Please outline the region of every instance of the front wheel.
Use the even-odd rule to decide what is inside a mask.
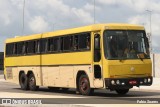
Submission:
[[[29,84],[29,88],[31,91],[35,91],[40,87],[36,86],[36,80],[34,74],[30,74],[29,77],[29,82],[28,80]]]
[[[78,89],[79,87],[79,92],[83,95],[91,95],[92,94],[94,90],[92,89],[91,89],[89,80],[87,75],[81,75],[79,79],[79,84],[77,85],[79,85]]]
[[[129,91],[129,89],[116,89],[116,92],[121,95],[124,95],[128,93]]]

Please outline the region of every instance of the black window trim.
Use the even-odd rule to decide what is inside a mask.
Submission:
[[[68,34],[64,35],[54,36],[45,38],[34,39],[32,40],[22,41],[7,43],[6,44],[5,55],[7,50],[7,45],[10,44],[14,44],[14,45],[21,42],[24,42],[25,48],[25,53],[22,52],[22,54],[17,54],[17,51],[16,54],[8,55],[6,55],[6,57],[10,57],[23,56],[37,55],[46,54],[58,54],[63,53],[78,52],[91,51],[91,32],[82,32],[80,33]],[[90,37],[90,47],[89,49],[85,48],[87,49],[83,48],[85,49],[79,49],[79,38],[78,41],[78,49],[74,50],[75,49],[66,50],[62,49],[64,50],[59,49],[61,48],[60,44],[61,46],[60,42],[61,40],[59,39],[67,36],[73,37],[72,45],[74,46],[75,45],[74,42],[76,34],[78,37],[78,39],[81,35],[86,34],[88,33]],[[41,52],[41,50],[40,48],[39,50],[40,52],[37,52],[35,48],[34,53],[27,53],[26,50],[27,46],[26,48],[26,43],[32,41],[34,41],[35,42],[35,46],[37,41],[39,41],[39,47],[41,43],[41,40],[43,39],[47,39],[47,43],[46,47],[47,45],[45,52]],[[48,51],[48,40],[51,39],[57,39],[55,38],[59,38],[58,49],[59,47],[58,51]],[[64,49],[64,46],[63,47]]]

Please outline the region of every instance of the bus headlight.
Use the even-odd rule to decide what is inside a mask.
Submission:
[[[117,79],[116,84],[120,85],[120,81],[118,80]]]
[[[145,77],[144,82],[145,83],[147,83],[147,79]]]
[[[152,79],[148,78],[148,82],[151,82],[151,80]]]
[[[115,81],[113,79],[111,82],[112,85],[115,85]]]

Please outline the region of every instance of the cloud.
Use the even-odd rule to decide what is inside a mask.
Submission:
[[[158,20],[160,19],[160,15],[158,14],[152,14],[151,24],[152,38],[153,43],[152,41],[153,49],[155,47],[159,47],[160,45],[158,41],[159,41],[160,37],[160,22]],[[146,32],[149,33],[150,33],[150,25],[149,16],[147,15],[139,15],[131,17],[128,19],[128,23],[137,24],[144,25],[145,29],[146,27]],[[147,17],[149,18],[146,18]]]
[[[9,2],[6,2],[3,0],[1,1],[0,2],[0,11],[1,15],[0,16],[0,21],[1,25],[8,26],[6,25],[10,24],[11,20],[11,16],[10,18],[11,14],[11,11],[6,9],[9,4]]]
[[[152,10],[152,22],[151,20],[152,40],[153,48],[158,47],[160,48],[160,45],[158,41],[160,38],[160,22],[158,21],[160,18],[160,1],[156,0],[138,0],[140,1],[134,0],[99,0],[98,2],[102,5],[107,5],[112,7],[110,8],[114,8],[113,7],[117,9],[117,14],[119,15],[118,18],[123,18],[127,17],[127,18],[126,22],[128,23],[144,25],[147,33],[150,33],[150,26],[149,15],[146,11],[147,9]],[[121,14],[126,14],[123,16],[121,16],[118,12],[120,12],[121,9]],[[127,8],[127,12],[126,10]],[[114,10],[110,10],[112,11]],[[126,12],[128,13],[125,13]]]
[[[32,31],[37,33],[41,33],[48,30],[49,28],[49,26],[47,22],[40,16],[35,16],[29,23],[29,27]]]
[[[115,5],[123,7],[124,6],[137,12],[143,12],[147,9],[152,9],[154,11],[159,11],[160,10],[160,6],[158,5],[160,5],[160,1],[156,0],[137,0],[139,1],[135,0],[99,0],[96,2],[98,2],[102,5]]]
[[[26,0],[25,11],[25,32],[24,30],[25,35],[37,33],[47,32],[53,30],[53,24],[54,26],[54,30],[64,29],[68,28],[81,26],[88,25],[93,23],[93,1],[87,0],[81,0],[79,1],[71,0]],[[160,1],[158,0],[96,0],[96,22],[99,23],[127,23],[140,24],[145,26],[147,32],[149,32],[149,17],[146,11],[144,10],[148,9],[152,10],[152,24],[153,46],[156,47],[160,47],[159,41],[160,37],[160,20],[159,22],[160,16]],[[3,41],[7,38],[9,37],[13,37],[17,35],[22,35],[22,18],[23,0],[0,0],[0,33],[3,37],[1,41],[0,42],[0,51],[2,51],[4,43]]]

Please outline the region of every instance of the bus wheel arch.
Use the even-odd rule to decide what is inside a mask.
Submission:
[[[20,71],[19,74],[19,83],[22,90],[28,90],[29,86],[28,88],[28,79],[24,71]]]
[[[39,86],[36,85],[36,79],[34,74],[33,71],[28,71],[27,75],[28,79],[28,86],[31,91],[35,91],[38,90]]]
[[[91,92],[92,94],[94,90],[92,88],[91,90],[89,78],[86,72],[84,71],[78,71],[76,79],[76,85],[77,91],[81,93],[83,95],[91,95]],[[82,79],[88,82],[89,83],[84,85],[89,85],[87,87],[89,88],[85,91],[87,92],[82,92],[81,87],[80,88],[81,81]]]

